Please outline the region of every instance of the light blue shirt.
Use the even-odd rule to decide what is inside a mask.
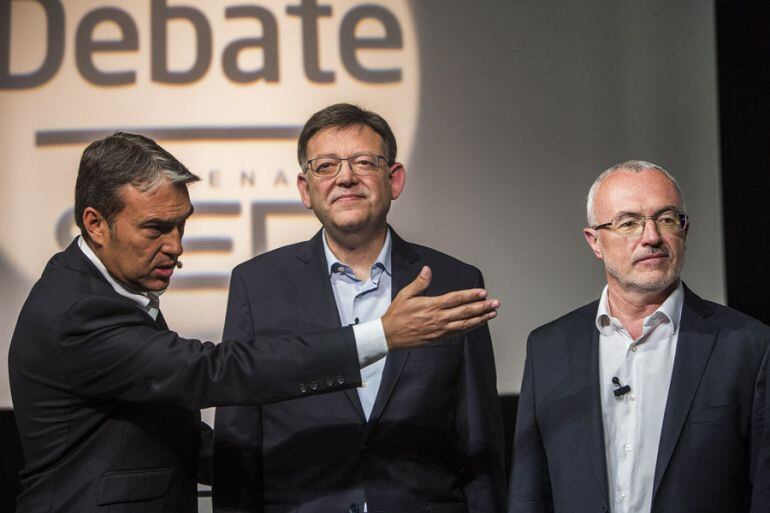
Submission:
[[[358,327],[369,321],[378,321],[387,310],[391,302],[392,290],[391,248],[392,240],[389,228],[383,246],[371,268],[369,279],[365,282],[358,279],[351,267],[343,263],[333,254],[328,245],[325,231],[323,238],[324,248],[330,280],[341,323],[343,326],[352,325]],[[361,369],[362,386],[357,390],[366,419],[369,419],[380,385],[382,374],[386,360],[386,356],[366,366]]]

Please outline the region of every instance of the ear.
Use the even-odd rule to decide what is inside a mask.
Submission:
[[[396,200],[400,195],[404,189],[406,178],[406,173],[405,166],[397,161],[395,164],[390,167],[391,195],[391,200]]]
[[[312,207],[310,196],[309,185],[309,178],[306,173],[300,171],[297,176],[296,184],[303,204],[306,208],[311,209]]]
[[[589,227],[585,227],[583,231],[584,236],[587,242],[595,256],[599,259],[603,259],[601,249],[601,245],[598,239],[598,235],[597,231]]]
[[[103,246],[107,243],[110,231],[109,224],[99,211],[92,207],[86,207],[83,213],[82,221],[86,231],[93,242],[99,246]]]

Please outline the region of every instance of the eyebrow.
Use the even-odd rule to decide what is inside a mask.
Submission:
[[[141,226],[146,226],[152,224],[157,224],[173,226],[187,220],[194,212],[194,206],[191,205],[190,209],[184,214],[178,217],[169,219],[165,218],[157,217],[151,217],[146,219],[141,222]]]
[[[673,211],[674,212],[678,212],[681,210],[677,206],[673,205],[668,205],[659,209],[652,214],[652,216],[656,216],[665,212]],[[641,212],[633,211],[621,211],[616,213],[614,217],[615,218],[626,216],[642,216]]]

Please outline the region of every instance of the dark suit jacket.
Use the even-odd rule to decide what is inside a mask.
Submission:
[[[494,513],[504,508],[505,482],[502,453],[504,446],[492,348],[486,325],[467,334],[417,348],[389,353],[379,391],[369,422],[365,418],[356,390],[351,390],[259,407],[218,408],[215,425],[214,504],[218,511],[330,513],[362,510],[366,500],[369,513],[454,512]],[[245,340],[257,334],[286,332],[297,327],[315,329],[339,326],[340,320],[330,282],[320,231],[312,240],[270,252],[238,266],[233,272],[225,331],[227,336]],[[437,295],[453,290],[484,286],[479,270],[431,249],[405,242],[393,233],[392,252],[393,294],[415,278],[424,264],[431,267],[434,279],[426,295]]]
[[[770,329],[757,321],[731,309],[703,300],[686,288],[675,360],[664,418],[654,478],[652,513],[767,513],[770,509],[770,428],[766,424],[768,406],[768,352]],[[609,502],[599,385],[599,334],[595,324],[598,300],[538,329],[530,334],[515,435],[509,513],[540,512],[608,512],[614,508]]]
[[[317,392],[361,384],[354,339],[349,328],[304,335],[263,336],[218,344],[185,339],[168,330],[161,317],[157,324],[133,302],[117,294],[74,243],[51,259],[22,309],[10,347],[9,362],[11,392],[25,458],[22,480],[23,490],[18,500],[18,512],[187,512],[196,511],[196,461],[200,437],[199,408],[215,405],[261,403],[294,397],[313,392],[303,384],[318,381]]]

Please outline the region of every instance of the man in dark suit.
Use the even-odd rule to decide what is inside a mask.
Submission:
[[[362,369],[362,388],[257,407],[218,408],[216,413],[213,492],[215,511],[333,513],[481,512],[493,513],[504,508],[503,441],[492,346],[486,325],[429,347],[388,354],[386,359]],[[313,210],[324,228],[310,240],[273,251],[241,264],[233,271],[225,330],[226,337],[245,340],[259,334],[364,323],[388,306],[393,296],[427,264],[433,269],[434,279],[426,293],[431,295],[483,284],[479,270],[429,248],[405,242],[387,225],[386,218],[392,200],[398,199],[405,182],[405,167],[396,160],[396,141],[387,123],[378,115],[348,104],[337,104],[317,112],[307,122],[299,138],[298,156],[301,169],[297,183],[304,204]]]
[[[216,344],[185,339],[168,329],[159,310],[159,296],[168,285],[182,251],[181,240],[187,218],[193,213],[186,186],[198,178],[153,141],[137,135],[118,133],[89,145],[82,157],[76,186],[75,215],[82,234],[65,251],[54,256],[33,288],[21,312],[11,344],[9,358],[11,391],[25,458],[18,512],[191,512],[197,510],[196,486],[197,459],[201,442],[200,407],[224,404],[257,404],[357,386],[361,381],[359,367],[397,347],[410,347],[424,336],[428,340],[485,322],[495,301],[478,301],[455,308],[451,307],[484,293],[478,290],[436,298],[413,297],[431,281],[427,269],[376,323],[385,335],[386,345],[366,349],[367,335],[348,328],[326,330],[301,328]],[[436,330],[416,333],[413,324],[427,315],[439,323]]]
[[[600,299],[534,331],[529,338],[515,437],[509,513],[541,512],[686,513],[757,513],[770,511],[770,429],[767,425],[770,329],[757,321],[723,306],[699,298],[679,281],[684,261],[688,220],[680,187],[665,170],[648,162],[630,161],[612,167],[599,176],[589,192],[585,236],[596,257],[604,261],[607,284]]]

